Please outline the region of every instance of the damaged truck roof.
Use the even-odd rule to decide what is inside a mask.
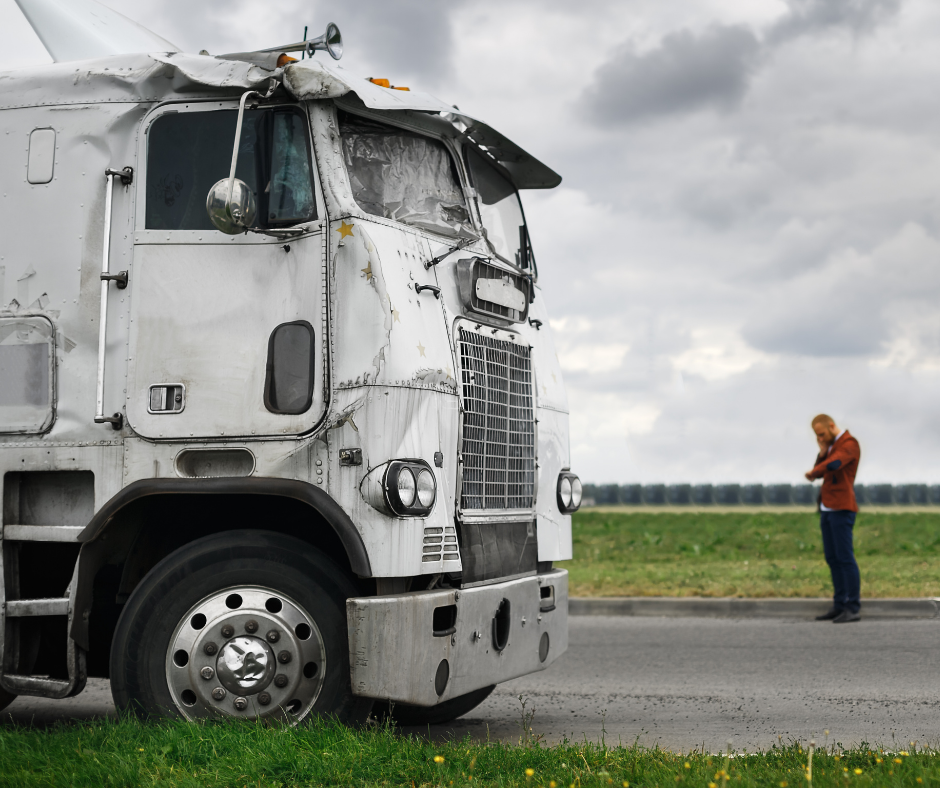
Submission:
[[[267,89],[272,79],[277,80],[291,96],[299,100],[336,99],[354,94],[366,108],[376,111],[441,114],[454,126],[454,135],[468,138],[483,148],[507,169],[519,189],[555,188],[562,180],[557,173],[491,127],[427,93],[384,88],[352,73],[340,65],[313,59],[295,62],[272,71],[251,62],[180,53],[117,54],[91,60],[65,62],[0,72],[0,110],[21,107],[98,103],[126,103],[159,102],[173,99],[234,98],[247,89]]]

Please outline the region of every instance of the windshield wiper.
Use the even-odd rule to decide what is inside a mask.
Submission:
[[[424,268],[429,269],[439,263],[451,254],[455,252],[460,251],[479,239],[475,236],[463,238],[456,244],[447,248],[444,252],[432,258],[424,263]]]

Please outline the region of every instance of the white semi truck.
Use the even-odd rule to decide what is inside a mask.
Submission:
[[[21,694],[63,699],[81,693],[88,677],[109,678],[117,707],[157,715],[300,719],[320,713],[360,723],[378,703],[401,722],[443,722],[476,707],[497,683],[548,667],[567,647],[567,574],[552,563],[571,558],[571,514],[580,504],[581,484],[570,470],[567,403],[518,190],[555,187],[561,177],[493,129],[430,95],[353,75],[322,56],[343,54],[339,30],[290,46],[221,56],[191,55],[92,0],[17,0],[55,63],[0,73],[0,472],[2,511],[0,708]]]

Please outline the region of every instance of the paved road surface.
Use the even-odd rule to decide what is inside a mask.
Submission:
[[[767,748],[781,738],[824,741],[823,729],[830,729],[830,740],[847,746],[865,741],[874,744],[900,742],[940,743],[940,626],[937,620],[866,621],[841,627],[826,623],[758,620],[572,617],[570,651],[547,671],[501,685],[486,702],[462,719],[431,731],[434,738],[470,734],[475,738],[512,739],[520,735],[521,708],[516,696],[523,693],[535,715],[531,726],[550,743],[568,738],[599,740],[604,725],[609,743],[638,741],[679,751],[704,746],[708,751],[722,750],[730,737],[737,749]],[[85,718],[113,713],[107,683],[97,681],[79,698],[57,701],[19,698],[2,714],[6,720],[42,723],[71,716]]]

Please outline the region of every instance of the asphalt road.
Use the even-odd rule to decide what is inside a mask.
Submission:
[[[763,749],[781,740],[826,740],[849,746],[863,742],[901,747],[911,741],[938,745],[940,733],[940,620],[871,620],[848,625],[796,621],[606,617],[570,618],[570,650],[546,671],[501,685],[481,706],[456,722],[430,730],[433,738],[470,735],[478,739],[517,740],[521,732],[520,694],[527,698],[527,710],[536,712],[530,726],[548,742],[572,739],[600,740],[604,728],[608,744],[638,742],[683,751],[701,747],[716,753],[731,738],[735,749]],[[71,717],[84,718],[113,714],[107,682],[93,681],[81,697],[60,702],[21,697],[2,713],[3,719],[42,724]]]

